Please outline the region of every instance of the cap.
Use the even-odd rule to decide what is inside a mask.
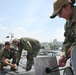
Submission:
[[[62,7],[63,6],[67,3],[72,1],[68,0],[56,0],[53,5],[54,9],[54,11],[52,15],[51,14],[50,18],[55,18],[58,13]]]
[[[10,45],[10,42],[6,41],[8,42],[5,42],[5,45]]]

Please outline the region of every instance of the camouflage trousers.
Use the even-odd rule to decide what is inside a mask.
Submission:
[[[26,67],[26,71],[27,71],[31,70],[33,62],[33,57],[29,58],[31,59],[27,59]]]
[[[27,71],[31,70],[32,66],[33,62],[34,64],[33,58],[36,57],[40,49],[40,47],[38,48],[34,49],[36,48],[34,48],[31,53],[29,51],[26,58],[27,58],[26,68],[26,72]]]
[[[41,46],[40,44],[40,43],[33,46],[32,47],[32,51],[30,53],[30,50],[27,50],[27,57],[26,55],[27,60],[26,67],[26,71],[27,71],[31,70],[33,62],[33,58],[36,57],[39,51]],[[22,50],[18,51],[18,58],[17,56],[18,60],[17,65],[19,65],[20,58],[21,56]]]

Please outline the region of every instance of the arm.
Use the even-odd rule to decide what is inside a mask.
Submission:
[[[65,37],[62,47],[62,52],[65,52],[61,55],[67,58],[68,59],[69,58],[68,53],[68,51],[71,46],[74,42],[74,38],[72,36],[72,32],[71,28],[66,25],[65,26],[65,30],[64,37]]]
[[[68,53],[68,51],[71,46],[75,41],[73,37],[74,35],[72,31],[72,27],[71,29],[70,24],[69,26],[67,22],[65,26],[65,30],[64,37],[65,37],[62,47],[62,52],[59,60],[59,64],[62,66],[65,66],[65,64],[68,58],[69,58]]]
[[[3,64],[11,66],[13,68],[15,68],[15,65],[10,63],[10,59],[9,61],[8,56],[7,50],[4,49],[1,55],[1,61]]]
[[[68,51],[69,57],[71,54],[71,52],[73,48],[76,44],[76,22],[74,23],[73,24],[72,29],[74,34],[73,35],[74,41],[72,45]]]
[[[70,38],[71,37],[65,36],[65,40],[64,40],[62,48],[62,52],[60,56],[59,63],[60,66],[62,67],[66,65],[66,62],[69,57],[68,54],[68,50],[71,46],[73,44],[69,41],[71,41]]]
[[[6,58],[2,59],[3,64],[11,66],[13,68],[15,68],[15,65],[10,63],[10,60],[8,59],[4,59]]]

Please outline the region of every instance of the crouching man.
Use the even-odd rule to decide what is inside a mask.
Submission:
[[[1,51],[2,51],[0,57],[0,70],[3,70],[3,67],[6,66],[10,66],[12,71],[15,71],[17,69],[16,62],[16,55],[17,53],[15,49],[14,48],[10,48],[10,42],[6,41],[8,42],[5,42],[5,46],[4,47]],[[10,62],[10,59],[12,59],[12,62]]]

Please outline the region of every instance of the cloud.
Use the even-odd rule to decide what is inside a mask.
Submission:
[[[63,41],[64,39],[64,29],[62,28],[60,29],[56,29],[56,31],[50,34],[50,36],[52,40],[57,39],[59,41]]]
[[[40,33],[44,31],[40,29],[39,29],[33,32],[30,32],[25,29],[21,27],[19,27],[15,29],[14,28],[13,33],[15,38],[27,37],[34,38],[38,36],[39,36]]]
[[[57,39],[59,41],[63,41],[64,39],[64,34],[63,36],[64,32],[64,29],[63,28],[59,29],[56,29],[55,32],[51,33],[53,32],[49,33],[45,33],[44,30],[40,29],[38,29],[32,32],[28,31],[25,29],[21,27],[19,27],[13,30],[14,38],[18,38],[25,37],[33,38],[37,39],[41,42],[49,42],[55,40],[53,39]]]
[[[15,38],[19,38],[25,34],[26,34],[26,30],[24,28],[20,27],[16,28],[13,30],[13,32]]]
[[[0,22],[6,19],[3,17],[1,17],[0,20]]]
[[[0,31],[1,29],[8,29],[4,31],[4,30],[3,31],[2,33],[1,31],[2,36],[1,36],[3,40],[3,36],[4,38],[7,34],[8,36],[8,32],[12,32],[13,33],[15,38],[27,37],[34,38],[35,38],[42,42],[42,41],[46,42],[45,41],[51,42],[49,41],[54,39],[61,40],[62,42],[63,38],[63,34],[64,30],[62,28],[60,29],[55,29],[57,28],[54,25],[58,25],[57,27],[58,28],[61,28],[59,27],[58,26],[62,26],[62,23],[65,21],[61,21],[56,18],[56,21],[54,18],[54,21],[49,18],[49,17],[52,13],[53,9],[53,6],[52,8],[54,0],[36,0],[38,1],[32,0],[22,1],[18,1],[18,3],[14,0],[13,2],[15,3],[14,6],[12,6],[11,2],[8,2],[6,3],[6,0],[5,2],[5,6],[7,6],[4,11],[2,10],[0,11],[2,11],[1,13],[3,14],[0,15],[3,15],[7,18],[1,17],[0,18],[0,22],[3,24],[1,25],[0,26]],[[5,22],[2,22],[3,20],[7,19]],[[11,4],[10,8],[9,5],[7,3],[10,3],[10,6]],[[2,26],[4,25],[7,27]],[[2,13],[2,12],[5,12],[3,13]],[[2,8],[2,5],[1,6]],[[5,11],[6,10],[8,11]]]
[[[3,26],[0,24],[0,30],[7,29],[7,27]]]

